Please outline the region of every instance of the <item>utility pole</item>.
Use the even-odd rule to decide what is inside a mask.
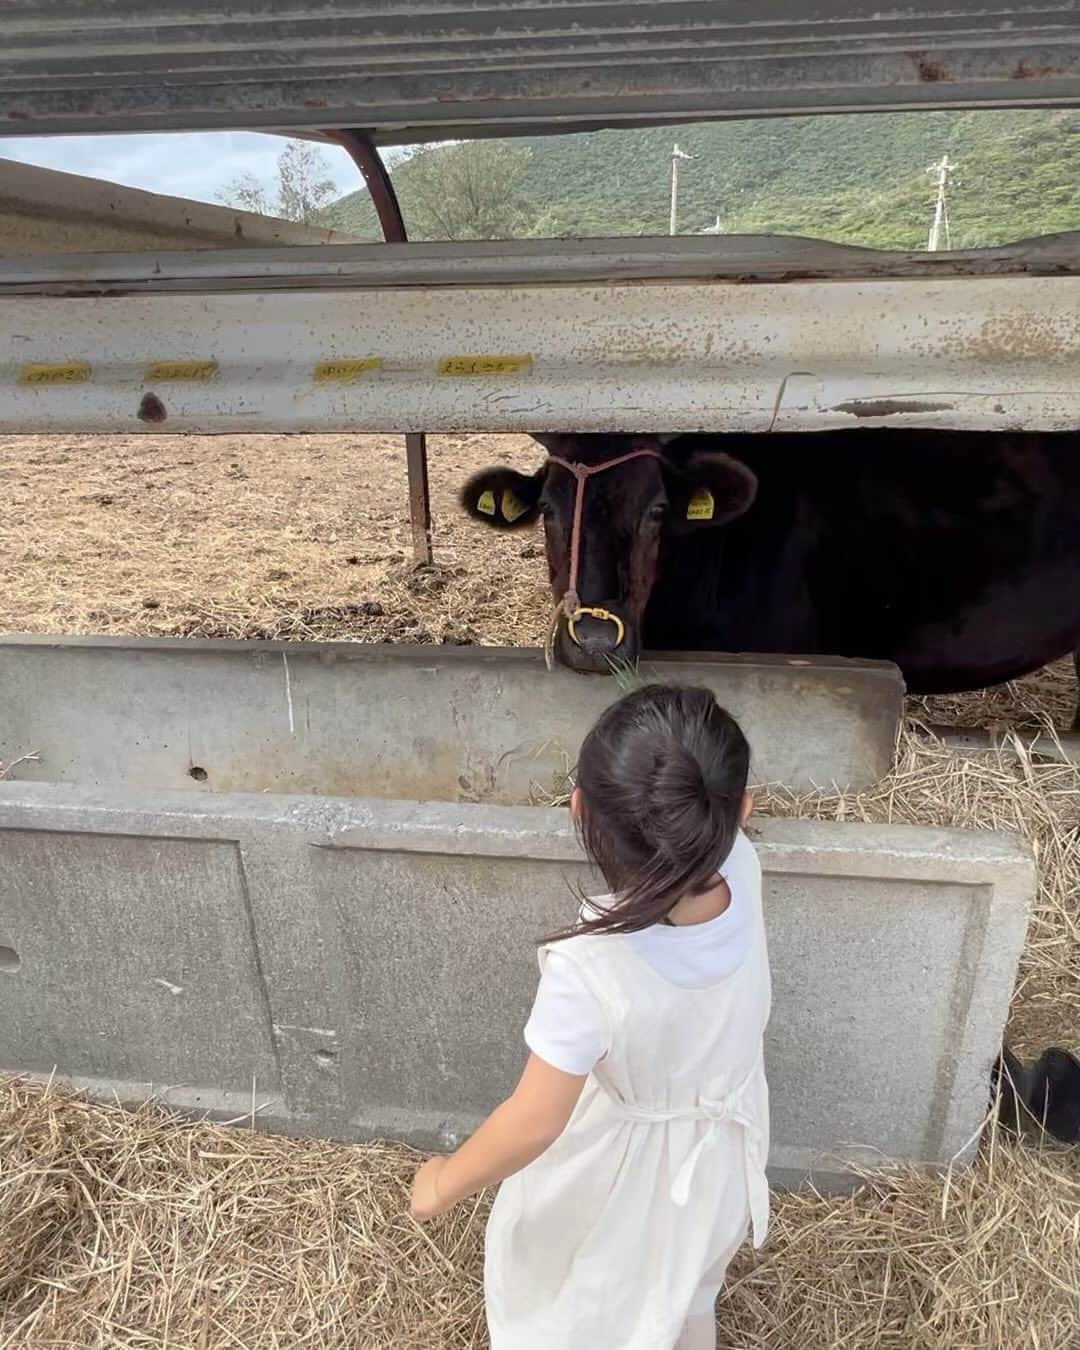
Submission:
[[[669,235],[674,236],[677,232],[677,204],[680,161],[690,161],[692,156],[684,152],[675,143],[671,157],[671,182],[669,228]]]
[[[946,199],[948,189],[952,181],[952,174],[957,165],[951,164],[946,153],[941,161],[928,167],[927,172],[937,174],[937,193],[934,217],[929,234],[927,247],[928,251],[936,251],[940,250],[943,233],[946,248],[951,247],[951,243]]]

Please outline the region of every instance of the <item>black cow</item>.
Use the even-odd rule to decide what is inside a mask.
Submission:
[[[576,477],[565,465],[591,466],[639,452],[586,478],[582,501],[577,591],[581,606],[601,611],[560,620],[554,651],[560,663],[581,671],[607,671],[613,658],[634,659],[640,649],[821,654],[892,660],[900,666],[912,693],[940,693],[974,689],[1016,678],[1071,652],[1080,664],[1080,433],[992,433],[863,428],[815,433],[691,435],[653,438],[595,434],[536,436],[552,456],[532,477],[501,466],[476,474],[463,489],[462,504],[479,521],[502,528],[520,528],[543,516],[550,578],[557,600],[568,588]]]
[[[1007,1127],[1019,1133],[1027,1127],[1038,1126],[1064,1144],[1080,1144],[1080,1059],[1058,1046],[1047,1049],[1032,1065],[1025,1067],[1007,1047],[996,1062],[991,1074],[991,1099],[997,1101],[999,1118]]]

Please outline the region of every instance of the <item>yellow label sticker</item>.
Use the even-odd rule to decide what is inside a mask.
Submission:
[[[501,503],[502,514],[507,523],[512,523],[527,513],[529,508],[521,501],[511,489],[505,489],[502,494]]]
[[[214,379],[218,372],[218,363],[212,359],[203,360],[170,360],[153,362],[148,365],[144,373],[144,382],[151,383],[186,381],[206,381]]]
[[[314,380],[318,383],[338,381],[349,381],[383,367],[383,358],[359,358],[357,359],[331,359],[317,362],[314,368]]]
[[[530,372],[532,365],[532,356],[520,355],[468,355],[444,357],[438,362],[437,371],[440,376],[462,377],[513,374]]]
[[[491,490],[486,490],[479,495],[477,500],[476,507],[479,512],[494,517],[496,513],[496,505],[494,495]]]
[[[713,519],[715,511],[715,504],[713,495],[707,488],[699,487],[694,492],[690,498],[686,512],[686,519],[696,521]]]
[[[91,364],[83,361],[57,363],[28,363],[21,368],[18,379],[19,384],[32,385],[65,384],[89,381],[92,375]]]

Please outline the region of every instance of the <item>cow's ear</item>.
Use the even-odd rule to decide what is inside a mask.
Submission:
[[[529,477],[506,467],[499,466],[481,471],[468,480],[461,492],[461,504],[469,515],[487,525],[502,529],[516,529],[534,524],[538,513],[538,503],[543,484],[544,470]]]
[[[669,511],[669,528],[681,532],[725,524],[746,513],[754,502],[758,485],[758,479],[747,466],[726,454],[717,452],[697,454],[690,458],[668,481]]]
[[[536,441],[547,451],[549,455],[564,456],[575,440],[580,439],[566,433],[546,433],[529,433],[532,439]]]

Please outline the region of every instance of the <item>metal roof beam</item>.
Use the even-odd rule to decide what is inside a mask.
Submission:
[[[13,294],[116,296],[143,293],[273,290],[326,290],[534,286],[685,281],[745,283],[994,276],[1080,276],[1080,231],[1030,239],[996,248],[934,253],[887,251],[786,236],[738,236],[622,239],[481,241],[462,243],[363,244],[123,253],[94,253],[0,258],[0,299]]]
[[[219,129],[366,128],[384,145],[472,135],[511,135],[758,115],[962,106],[1031,106],[1080,103],[1080,2],[994,4],[991,0],[956,0],[946,9],[926,1],[888,10],[867,0],[819,0],[810,16],[791,0],[623,0],[619,3],[543,0],[524,5],[487,0],[399,0],[391,4],[258,0],[227,6],[213,0],[160,0],[148,14],[141,0],[6,0],[0,27],[0,123],[14,134]]]

